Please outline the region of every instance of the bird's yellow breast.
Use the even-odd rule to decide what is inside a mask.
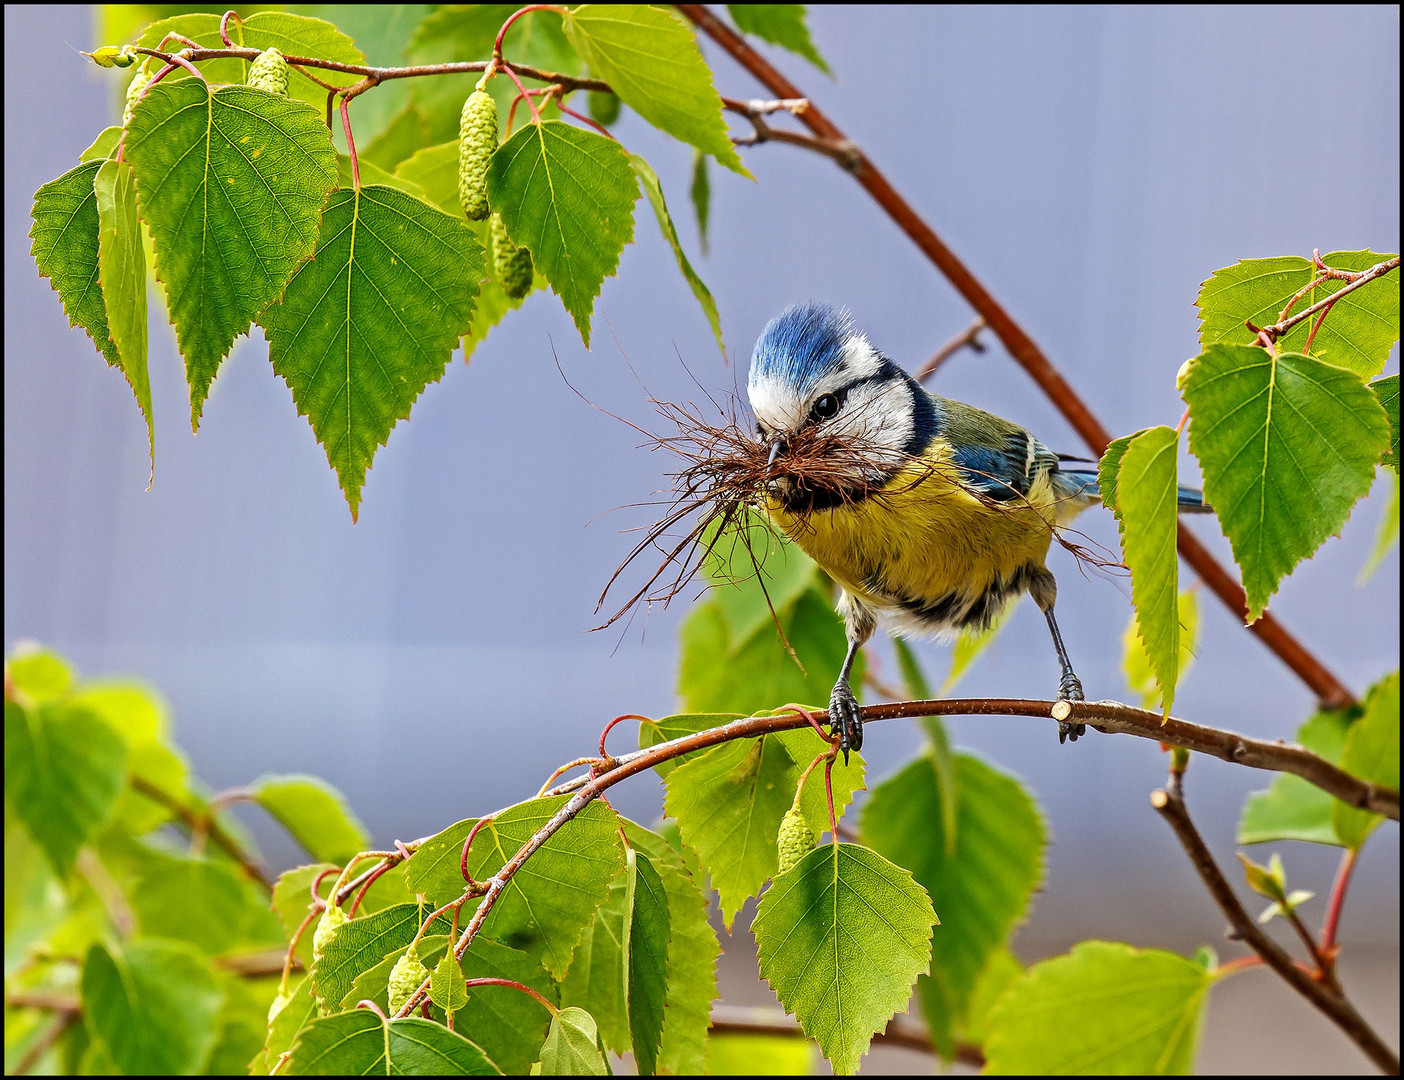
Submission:
[[[1025,498],[998,503],[976,497],[960,483],[947,446],[937,443],[920,459],[904,466],[881,489],[856,502],[804,513],[793,512],[772,496],[766,506],[772,521],[853,596],[875,609],[892,609],[906,602],[930,601],[947,596],[978,596],[1000,579],[1009,580],[1025,566],[1041,569],[1052,539],[1051,525],[1077,512],[1058,500],[1047,477],[1040,477]]]

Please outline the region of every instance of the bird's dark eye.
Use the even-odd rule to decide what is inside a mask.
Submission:
[[[812,415],[815,419],[820,420],[831,418],[838,412],[841,402],[840,397],[836,394],[825,394],[816,401],[812,409]]]

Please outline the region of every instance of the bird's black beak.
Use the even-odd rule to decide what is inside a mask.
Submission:
[[[772,466],[779,455],[785,450],[787,445],[786,440],[782,437],[777,437],[771,443],[770,450],[767,462],[767,470]]]

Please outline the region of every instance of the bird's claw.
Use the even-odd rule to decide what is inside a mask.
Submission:
[[[1077,702],[1086,701],[1081,682],[1073,672],[1068,672],[1061,678],[1058,696],[1058,700]],[[1075,741],[1086,732],[1086,726],[1080,722],[1059,721],[1059,740],[1061,745],[1067,741]]]
[[[846,682],[840,682],[834,687],[829,704],[830,732],[832,736],[838,736],[840,748],[844,754],[845,764],[848,763],[849,751],[860,751],[862,743],[862,723],[859,705],[854,694]]]

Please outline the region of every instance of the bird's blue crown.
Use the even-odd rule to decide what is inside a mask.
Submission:
[[[749,378],[752,384],[762,379],[780,380],[802,391],[817,384],[822,377],[841,363],[844,345],[855,335],[852,318],[847,312],[825,303],[810,301],[788,307],[766,325],[753,353]]]

